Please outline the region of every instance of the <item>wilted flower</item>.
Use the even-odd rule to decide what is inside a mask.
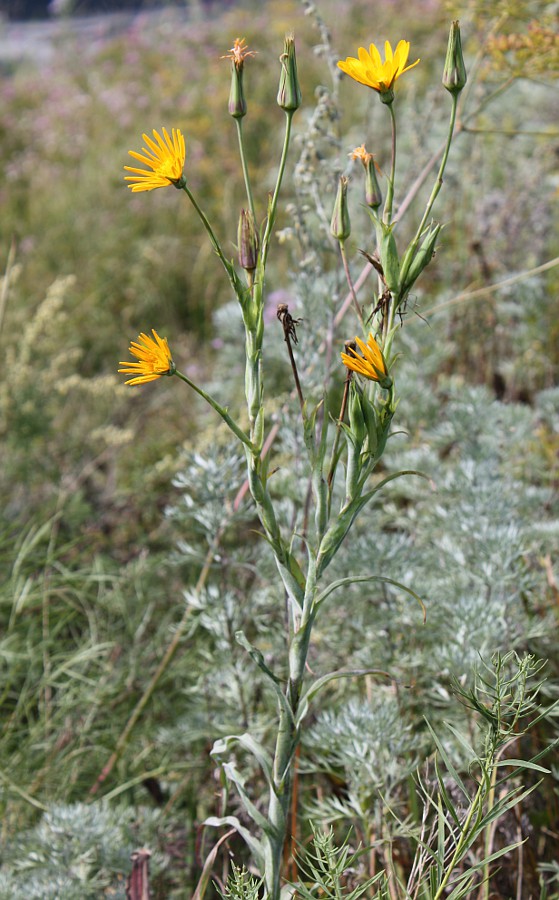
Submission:
[[[136,376],[124,383],[128,385],[136,385],[146,383],[165,375],[171,375],[175,373],[175,368],[166,338],[160,338],[156,331],[152,329],[153,338],[143,332],[139,336],[140,343],[132,341],[128,351],[139,360],[138,362],[122,361],[118,364],[125,367],[117,370],[122,373]]]
[[[395,81],[404,73],[418,64],[419,60],[406,67],[410,47],[410,43],[404,40],[400,40],[393,53],[390,42],[385,41],[385,61],[383,62],[380,54],[375,44],[371,43],[368,51],[364,48],[359,48],[358,53],[359,58],[349,57],[344,61],[337,62],[339,68],[355,80],[377,91],[385,102],[391,102],[393,98],[392,88]]]
[[[388,388],[392,382],[388,375],[385,361],[381,349],[372,334],[370,334],[366,344],[359,337],[355,337],[355,341],[360,350],[363,355],[361,356],[354,350],[348,346],[348,353],[341,352],[341,357],[345,366],[370,380],[378,382],[384,387]]]
[[[255,52],[248,49],[244,38],[240,39],[236,38],[229,54],[221,57],[223,59],[230,59],[232,63],[231,68],[232,75],[228,109],[230,114],[235,118],[239,119],[245,116],[247,111],[247,106],[244,94],[243,82],[244,62],[246,58],[255,56]]]
[[[372,154],[366,150],[365,143],[359,147],[354,149],[349,155],[352,160],[360,160],[365,170],[366,176],[365,196],[367,205],[373,209],[377,209],[382,202],[382,195],[375,170],[380,170],[376,163]]]
[[[235,38],[234,44],[229,53],[221,57],[223,59],[230,59],[237,69],[242,69],[244,65],[244,60],[247,58],[256,56],[256,51],[249,50],[244,38]]]
[[[131,176],[125,176],[125,180],[133,183],[128,185],[133,192],[147,191],[173,184],[177,186],[183,177],[183,171],[185,160],[185,141],[180,129],[172,129],[172,139],[166,129],[162,128],[163,138],[154,128],[153,132],[154,140],[144,133],[142,136],[147,148],[143,148],[143,154],[130,150],[129,155],[149,167],[152,171],[134,167],[124,166],[125,170],[135,173]]]

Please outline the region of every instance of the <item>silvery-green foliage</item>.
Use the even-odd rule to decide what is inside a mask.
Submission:
[[[194,453],[187,458],[185,467],[178,473],[173,481],[173,485],[180,494],[180,505],[167,508],[166,513],[171,520],[188,518],[189,531],[195,530],[200,534],[215,536],[232,516],[233,511],[231,507],[236,493],[242,484],[244,475],[242,459],[239,452],[227,447],[218,449],[215,454]],[[241,517],[241,513],[236,512],[237,522]],[[183,553],[186,547],[180,546]]]
[[[190,610],[189,626],[189,680],[183,685],[184,713],[177,715],[176,725],[160,732],[164,746],[192,747],[194,734],[199,742],[251,727],[265,733],[269,725],[267,708],[261,697],[265,688],[259,671],[238,643],[237,632],[244,632],[251,641],[258,635],[258,642],[269,664],[274,665],[278,624],[283,619],[284,599],[278,588],[272,554],[259,535],[251,506],[246,499],[235,510],[234,501],[242,482],[242,463],[238,455],[226,447],[214,445],[203,454],[188,455],[185,467],[175,480],[178,500],[167,512],[177,538],[173,560],[174,566],[194,565],[193,574],[183,592],[184,601]],[[203,586],[197,585],[198,575],[205,563],[209,563],[209,575]]]
[[[130,855],[139,847],[149,846],[152,851],[149,870],[152,876],[162,872],[167,864],[166,857],[156,849],[161,839],[163,826],[158,811],[128,807],[112,807],[107,803],[55,805],[45,812],[37,825],[5,844],[3,850],[3,861],[11,863],[8,869],[0,875],[0,899],[5,900],[23,900],[29,898],[55,897],[59,900],[93,899],[110,892],[111,896],[125,900],[125,880],[131,869]]]
[[[333,829],[323,831],[312,825],[312,846],[304,853],[299,854],[299,865],[302,876],[295,886],[296,896],[306,900],[314,900],[321,897],[334,898],[338,900],[353,900],[370,895],[371,887],[380,883],[381,892],[385,876],[382,872],[371,878],[366,878],[363,869],[363,854],[358,850],[352,850],[350,843],[351,834],[348,834],[344,842],[339,847],[336,843]]]
[[[232,863],[232,869],[225,888],[224,892],[219,892],[223,900],[259,900],[260,894],[261,882],[255,878],[243,867],[241,868]]]
[[[320,711],[315,722],[304,736],[304,754],[300,771],[325,773],[342,787],[343,804],[331,804],[332,797],[322,806],[309,806],[309,815],[313,819],[319,811],[329,820],[336,819],[357,817],[363,824],[370,816],[372,810],[378,810],[378,802],[381,794],[384,802],[396,802],[398,787],[414,771],[425,748],[415,730],[411,717],[406,721],[406,712],[394,691],[377,685],[368,699],[352,699],[334,709],[327,708]]]

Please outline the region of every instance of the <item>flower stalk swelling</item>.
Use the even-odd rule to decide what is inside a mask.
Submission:
[[[342,583],[325,581],[326,571],[362,509],[376,497],[384,482],[371,483],[371,475],[384,452],[396,406],[391,346],[399,325],[396,312],[403,320],[406,294],[433,254],[440,227],[425,225],[436,195],[432,196],[416,236],[400,259],[391,221],[396,155],[396,126],[392,108],[394,82],[420,61],[407,65],[410,44],[401,39],[394,50],[386,41],[384,62],[374,44],[337,64],[350,77],[376,91],[391,111],[392,155],[386,204],[380,216],[381,195],[373,158],[363,147],[353,153],[365,166],[367,200],[378,244],[369,255],[379,274],[379,293],[364,315],[357,301],[344,242],[350,235],[348,181],[342,176],[330,231],[339,243],[346,276],[352,291],[357,319],[366,335],[364,323],[370,323],[368,338],[346,343],[333,377],[340,388],[345,379],[344,398],[336,426],[336,411],[328,408],[329,390],[321,397],[304,396],[296,373],[303,439],[310,478],[302,550],[301,533],[282,526],[268,485],[268,466],[263,454],[266,429],[264,331],[264,291],[267,264],[290,143],[293,116],[302,101],[292,35],[287,36],[282,56],[277,101],[285,113],[285,130],[273,193],[263,200],[260,220],[256,214],[241,126],[248,109],[241,77],[245,59],[255,54],[238,38],[228,56],[232,63],[232,84],[229,111],[236,121],[248,206],[240,215],[237,240],[240,270],[227,258],[211,224],[183,176],[186,146],[180,130],[143,135],[147,150],[129,153],[148,169],[124,167],[133,174],[126,178],[132,191],[146,191],[172,184],[184,190],[224,269],[238,302],[245,333],[245,392],[247,428],[243,429],[226,408],[175,367],[166,341],[152,330],[152,337],[142,333],[129,349],[137,362],[121,363],[121,373],[134,375],[127,384],[142,384],[174,373],[213,408],[244,447],[247,481],[268,547],[273,553],[281,585],[289,603],[289,621],[285,636],[285,657],[278,675],[269,668],[261,652],[240,631],[236,637],[271,688],[276,704],[276,732],[274,749],[262,746],[254,734],[233,735],[215,742],[212,754],[225,768],[228,780],[236,786],[250,829],[231,816],[211,817],[205,824],[235,826],[245,840],[263,879],[266,900],[279,900],[282,883],[282,861],[291,797],[294,759],[310,701],[326,679],[311,680],[307,664],[316,618],[324,602]],[[267,810],[257,807],[237,766],[227,762],[237,746],[255,756],[267,782]],[[298,372],[294,357],[297,323],[284,306],[280,312],[293,373]],[[342,582],[387,581],[418,600],[413,590],[381,576],[356,574]],[[338,471],[345,473],[344,485],[335,482]],[[442,178],[447,152],[439,173]]]

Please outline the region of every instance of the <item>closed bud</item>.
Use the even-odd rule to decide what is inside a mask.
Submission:
[[[239,265],[246,271],[252,273],[256,268],[258,260],[259,241],[254,219],[250,210],[242,209],[239,217],[237,240]]]
[[[280,58],[282,68],[281,70],[277,101],[278,105],[284,110],[293,112],[300,107],[302,101],[302,97],[297,72],[297,67],[294,40],[293,35],[285,35],[284,51]]]
[[[399,285],[400,265],[396,243],[391,226],[380,221],[379,226],[380,232],[378,241],[380,258],[386,285],[389,291],[394,294],[398,291]]]
[[[365,425],[367,432],[367,451],[371,456],[375,456],[378,446],[378,427],[377,417],[374,406],[365,394],[362,395],[362,409]]]
[[[351,226],[347,201],[348,178],[342,175],[339,180],[337,194],[331,221],[330,230],[333,237],[340,241],[344,241],[351,235]]]
[[[451,94],[455,95],[459,94],[464,87],[467,81],[467,75],[462,52],[461,40],[459,23],[457,20],[452,22],[450,30],[446,57],[442,81],[443,85]]]
[[[367,430],[362,405],[363,394],[361,390],[352,379],[350,386],[350,390],[348,404],[348,414],[351,437],[354,445],[357,450],[361,448],[364,441],[367,436]]]
[[[421,244],[412,255],[413,248],[410,246],[406,252],[402,264],[402,276],[401,293],[403,294],[410,290],[417,279],[430,262],[434,254],[437,240],[442,227],[439,223],[429,227],[424,233],[423,240]]]
[[[229,114],[235,118],[241,118],[245,116],[247,112],[247,104],[244,96],[243,83],[243,67],[238,68],[233,62],[231,69],[232,70],[231,79],[231,83],[228,107]]]
[[[371,159],[366,166],[366,182],[365,197],[367,205],[371,208],[375,210],[379,208],[382,202],[382,193],[378,181],[376,173],[376,167],[371,155]]]

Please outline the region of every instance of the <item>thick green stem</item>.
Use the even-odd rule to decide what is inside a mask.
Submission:
[[[273,766],[273,785],[271,786],[268,812],[270,831],[265,840],[266,850],[266,866],[265,877],[267,892],[267,900],[279,900],[281,887],[281,873],[283,848],[285,843],[292,785],[292,764],[299,737],[297,715],[314,619],[313,608],[316,592],[316,572],[314,563],[310,562],[307,574],[305,595],[302,608],[302,616],[299,630],[293,635],[289,652],[289,675],[286,693],[287,704],[291,714],[280,705],[279,710],[279,724]]]

